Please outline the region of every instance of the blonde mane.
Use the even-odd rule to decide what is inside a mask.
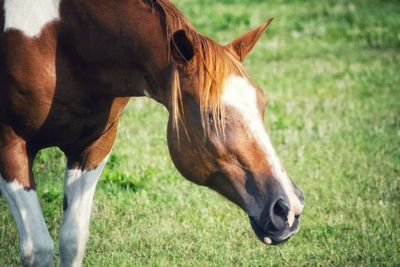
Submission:
[[[237,73],[246,75],[239,61],[220,45],[211,39],[197,32],[191,24],[181,12],[168,0],[150,0],[151,4],[153,8],[159,7],[165,16],[166,39],[169,46],[172,35],[175,31],[183,29],[194,47],[196,60],[198,69],[198,99],[200,108],[202,125],[206,134],[210,134],[211,129],[214,128],[217,133],[224,133],[224,110],[221,106],[221,99],[224,83],[230,74]],[[175,64],[175,66],[170,103],[171,107],[173,127],[177,130],[182,120],[183,111],[182,102],[182,94],[180,86],[180,81],[179,72]],[[208,122],[211,118],[213,125]],[[170,55],[172,64],[174,61]]]

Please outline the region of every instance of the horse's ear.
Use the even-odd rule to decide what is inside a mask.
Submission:
[[[269,18],[267,21],[258,27],[242,35],[224,47],[227,49],[239,60],[242,62],[247,55],[252,49],[261,35],[271,22],[274,18]]]
[[[175,32],[174,32],[172,36],[171,41],[170,48],[171,46],[171,52],[175,60],[179,63],[185,63],[190,61],[194,56],[194,50],[192,42],[189,40],[184,30],[179,30]]]

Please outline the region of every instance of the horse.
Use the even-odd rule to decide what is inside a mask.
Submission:
[[[46,226],[36,190],[32,169],[33,159],[39,150],[49,147],[59,147],[67,159],[64,183],[63,216],[59,238],[60,266],[81,266],[88,238],[90,216],[96,184],[106,163],[116,137],[119,115],[131,97],[149,97],[164,106],[169,113],[167,140],[172,161],[181,175],[198,185],[209,187],[236,204],[247,213],[252,228],[259,239],[266,244],[279,244],[298,232],[304,201],[303,193],[294,183],[283,167],[264,127],[264,111],[267,99],[263,92],[250,78],[244,69],[242,62],[270,23],[271,19],[225,45],[221,45],[196,30],[179,10],[169,0],[134,0],[118,1],[96,0],[0,0],[0,76],[0,188],[18,229],[21,262],[23,266],[53,266],[54,244]]]

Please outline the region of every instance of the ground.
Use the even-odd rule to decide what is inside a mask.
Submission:
[[[166,127],[167,113],[161,106],[148,99],[133,99],[122,116],[118,137],[112,156],[97,189],[85,266],[400,266],[400,5],[399,1],[359,0],[352,1],[212,0],[174,0],[200,31],[224,43],[273,16],[274,21],[244,64],[255,82],[262,87],[270,99],[265,116],[266,126],[276,149],[288,172],[303,190],[306,202],[300,232],[286,243],[274,247],[261,244],[253,233],[245,213],[212,191],[192,184],[180,176],[171,163],[166,146]],[[34,169],[45,217],[53,239],[57,240],[61,221],[63,172],[65,160],[58,149],[49,149],[41,152],[35,161]],[[18,266],[18,240],[15,227],[4,201],[0,197],[0,266]]]

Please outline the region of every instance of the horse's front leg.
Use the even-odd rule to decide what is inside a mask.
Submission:
[[[64,213],[59,242],[60,249],[61,265],[66,267],[75,266],[81,266],[88,237],[91,211],[96,184],[105,165],[107,160],[107,156],[95,168],[88,170],[82,169],[78,167],[67,168],[65,176],[64,191]]]
[[[18,230],[20,243],[20,256],[22,265],[35,267],[42,266],[53,266],[53,241],[49,233],[43,217],[38,197],[35,189],[31,167],[31,157],[29,157],[26,148],[26,144],[23,140],[15,139],[9,140],[0,137],[0,190],[8,204],[9,209],[13,216]]]
[[[64,213],[59,240],[59,244],[61,263],[61,267],[81,266],[83,260],[86,244],[89,234],[89,227],[91,211],[96,184],[106,163],[109,154],[116,135],[117,123],[116,123],[106,131],[103,135],[87,148],[83,149],[83,153],[69,153],[65,151],[68,158],[68,166],[65,174],[64,189]]]

